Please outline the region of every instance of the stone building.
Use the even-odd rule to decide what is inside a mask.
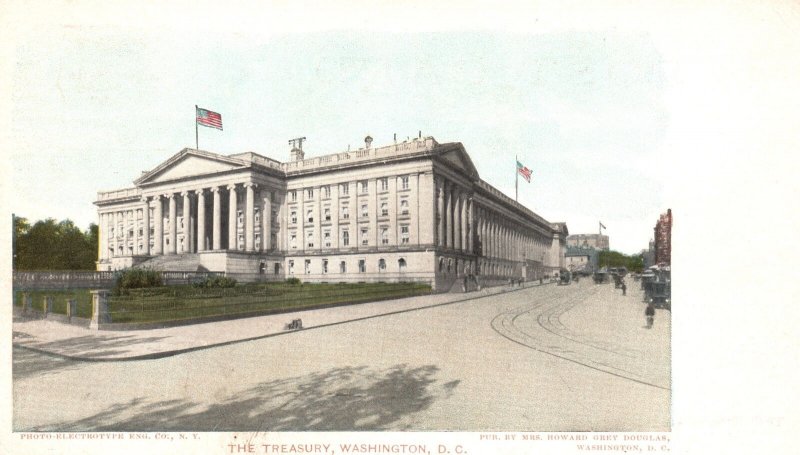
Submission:
[[[593,249],[608,251],[610,243],[608,235],[596,234],[574,234],[567,237],[567,246],[585,248],[595,248]]]
[[[550,223],[482,180],[461,143],[438,144],[431,136],[375,148],[368,136],[362,149],[305,159],[302,147],[293,147],[289,162],[281,162],[250,152],[227,156],[186,148],[134,181],[134,187],[98,193],[99,238],[98,270],[113,270],[136,266],[183,271],[220,271],[248,280],[281,280],[295,275],[305,281],[342,282],[396,281],[425,281],[444,291],[465,275],[476,275],[486,284],[520,278],[533,279],[563,266],[567,229],[565,223]]]

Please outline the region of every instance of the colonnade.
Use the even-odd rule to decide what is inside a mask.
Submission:
[[[474,229],[475,221],[472,195],[471,191],[455,183],[438,176],[436,184],[437,216],[436,246],[466,252],[471,254],[475,252],[474,243]]]
[[[257,184],[248,182],[243,184],[231,184],[178,192],[143,196],[139,204],[127,206],[112,212],[100,213],[100,242],[106,248],[100,248],[99,260],[113,256],[178,254],[227,249],[250,252],[269,251],[281,245],[273,245],[272,235],[274,226],[273,213],[274,193],[266,188],[259,190]],[[227,191],[227,204],[223,204],[222,191]],[[225,225],[222,220],[226,210],[228,215]],[[211,208],[210,219],[207,212],[208,204]],[[178,241],[179,231],[182,235],[182,242]],[[227,240],[222,234],[227,232]]]

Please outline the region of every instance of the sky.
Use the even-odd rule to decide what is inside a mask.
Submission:
[[[612,249],[631,254],[647,248],[659,215],[671,207],[678,221],[682,213],[668,193],[683,150],[676,150],[675,135],[680,113],[675,104],[692,93],[674,97],[686,67],[674,64],[676,43],[690,60],[698,58],[673,30],[658,27],[658,8],[641,17],[644,23],[622,21],[626,11],[584,10],[574,16],[556,15],[544,7],[522,7],[517,18],[494,10],[482,20],[479,14],[441,16],[442,9],[423,14],[410,8],[414,2],[349,16],[324,8],[302,10],[282,2],[273,10],[256,8],[254,3],[236,10],[199,2],[218,16],[216,21],[180,10],[188,3],[174,1],[155,11],[149,2],[120,11],[89,1],[58,14],[19,7],[12,11],[32,24],[14,36],[7,76],[12,90],[8,114],[12,184],[9,197],[11,211],[30,220],[68,218],[84,229],[97,220],[94,202],[97,191],[131,187],[134,179],[195,142],[194,105],[222,113],[224,131],[200,128],[200,148],[225,155],[250,151],[287,162],[290,138],[304,136],[307,158],[359,147],[368,134],[380,145],[422,133],[441,142],[462,142],[483,179],[513,198],[515,194],[515,158],[533,171],[532,182],[519,181],[519,201],[551,222],[566,222],[571,234],[597,233],[602,221]]]

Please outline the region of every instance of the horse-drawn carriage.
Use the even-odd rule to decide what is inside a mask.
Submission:
[[[644,298],[645,302],[652,303],[658,308],[662,308],[671,309],[671,282],[669,270],[654,270],[651,276],[646,279],[643,278],[642,284],[644,291]]]
[[[595,284],[600,284],[609,282],[609,275],[607,272],[603,271],[596,271],[593,275],[593,279]]]
[[[572,277],[572,276],[571,272],[565,269],[561,269],[559,273],[559,280],[557,284],[560,285],[569,285],[571,281]]]

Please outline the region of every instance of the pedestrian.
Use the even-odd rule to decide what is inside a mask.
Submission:
[[[622,281],[621,285],[623,296],[627,295],[626,294],[626,285],[624,281]]]
[[[647,304],[648,305],[645,311],[647,326],[648,329],[652,328],[654,320],[655,310],[655,308],[652,302]]]

